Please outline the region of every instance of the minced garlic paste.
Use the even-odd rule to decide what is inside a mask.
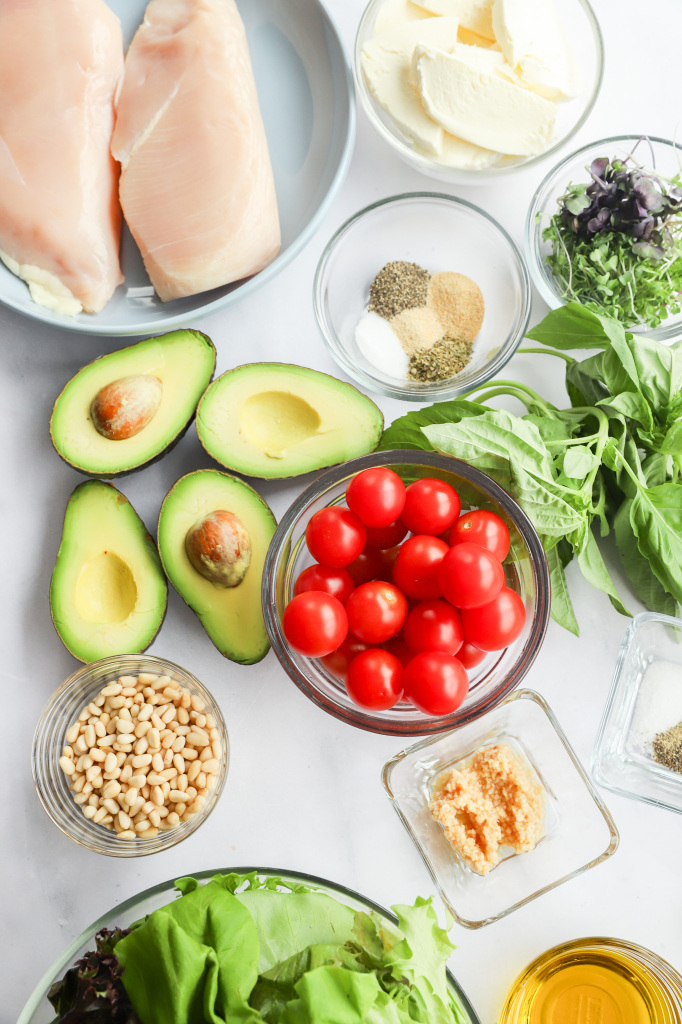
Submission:
[[[532,778],[529,770],[509,745],[503,743],[479,748],[467,764],[444,773],[437,779],[430,807],[433,816],[443,827],[449,841],[457,853],[480,875],[486,874],[499,863],[501,847],[512,847],[518,854],[532,850],[542,836],[545,801],[544,789]]]

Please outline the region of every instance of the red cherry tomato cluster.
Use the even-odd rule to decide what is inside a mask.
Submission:
[[[519,595],[505,585],[504,561],[511,541],[505,523],[491,511],[477,510],[460,514],[460,499],[453,487],[441,480],[425,478],[406,486],[391,469],[379,467],[357,474],[346,488],[347,507],[329,506],[313,515],[306,530],[307,549],[318,562],[301,572],[283,616],[283,631],[291,647],[305,656],[320,658],[329,671],[344,680],[349,697],[361,707],[384,711],[405,699],[427,715],[447,715],[458,708],[468,692],[468,670],[480,662],[487,652],[503,649],[517,638],[525,625],[525,608]]]

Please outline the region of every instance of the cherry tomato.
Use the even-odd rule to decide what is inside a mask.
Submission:
[[[363,584],[355,589],[348,600],[346,607],[350,631],[361,640],[370,643],[381,643],[396,635],[404,625],[407,615],[407,602],[402,592],[394,584],[381,581],[375,581]]]
[[[386,650],[375,648],[371,648],[355,656],[349,665],[346,683],[347,692],[355,703],[365,708],[375,710],[387,710],[395,705],[402,696],[403,688],[402,683],[403,669],[398,659]]]
[[[345,639],[337,649],[329,654],[321,658],[322,663],[331,673],[341,679],[345,679],[350,661],[358,654],[368,649],[368,645],[354,637],[350,632]]]
[[[405,506],[401,517],[410,532],[417,534],[426,534],[437,536],[448,530],[459,514],[461,506],[459,496],[452,486],[441,480],[433,478],[423,478],[413,482],[407,487]]]
[[[403,681],[405,694],[414,706],[426,714],[439,716],[451,713],[461,705],[468,691],[468,677],[464,668],[457,658],[440,651],[418,653],[410,662],[404,672]]]
[[[482,661],[486,657],[486,652],[477,648],[465,640],[461,647],[457,653],[457,658],[467,670],[474,667]]]
[[[347,568],[356,586],[377,579],[391,582],[393,565],[398,553],[398,547],[386,550],[366,548]]]
[[[366,537],[366,530],[364,525],[352,511],[343,507],[331,506],[320,510],[313,515],[306,528],[306,541],[310,552],[317,562],[332,568],[346,567],[358,557],[364,548]]]
[[[507,526],[499,516],[487,510],[475,510],[463,514],[454,522],[449,535],[449,542],[452,546],[464,542],[474,543],[490,551],[500,562],[504,561],[510,546],[510,535]]]
[[[367,527],[367,533],[366,548],[379,549],[383,550],[391,548],[399,544],[405,537],[407,533],[407,529],[400,519],[385,527],[375,528]]]
[[[282,628],[288,642],[295,651],[309,657],[322,657],[337,649],[346,637],[348,630],[348,618],[344,607],[336,597],[320,591],[312,591],[295,596],[284,609],[282,620]]]
[[[415,653],[434,651],[441,651],[451,655],[457,654],[462,645],[464,638],[460,613],[444,600],[422,601],[408,615],[405,625],[404,634],[407,645]]]
[[[297,579],[294,588],[294,595],[306,592],[315,591],[320,591],[330,594],[338,599],[344,605],[356,585],[346,568],[331,568],[323,565],[315,564],[303,570]]]
[[[346,491],[346,498],[348,506],[361,520],[367,527],[380,528],[389,526],[400,516],[405,504],[405,485],[398,475],[387,467],[376,467],[359,472],[350,482]]]
[[[519,636],[524,627],[526,615],[522,599],[516,592],[504,586],[491,603],[475,608],[461,611],[465,637],[467,641],[483,651],[495,651],[505,648]]]
[[[435,537],[426,535],[417,535],[406,540],[400,548],[393,569],[393,581],[407,597],[423,600],[434,599],[441,596],[441,589],[438,580],[438,569],[449,548],[445,542]]]
[[[449,549],[438,568],[438,580],[444,597],[458,608],[475,608],[489,603],[499,593],[505,582],[504,570],[499,560],[488,550],[472,543],[462,542]]]

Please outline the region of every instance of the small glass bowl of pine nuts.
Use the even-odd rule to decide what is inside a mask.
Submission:
[[[32,766],[35,789],[46,813],[63,833],[93,852],[120,857],[142,856],[165,850],[187,837],[206,819],[218,801],[226,779],[229,757],[227,730],[220,709],[209,692],[197,679],[173,662],[147,655],[120,655],[102,659],[80,668],[55,691],[41,715],[33,739]]]

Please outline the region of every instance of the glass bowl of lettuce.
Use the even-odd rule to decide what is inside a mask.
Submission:
[[[347,1024],[405,1024],[426,1020],[446,1024],[480,1024],[479,1018],[445,963],[454,948],[438,922],[431,900],[418,899],[414,906],[394,906],[395,916],[354,891],[318,877],[274,869],[235,868],[200,873],[153,887],[117,906],[94,923],[69,946],[41,980],[20,1015],[18,1024],[95,1021],[99,1024],[203,1024],[207,1020],[261,1024],[314,1024],[321,1021],[342,1020]]]

